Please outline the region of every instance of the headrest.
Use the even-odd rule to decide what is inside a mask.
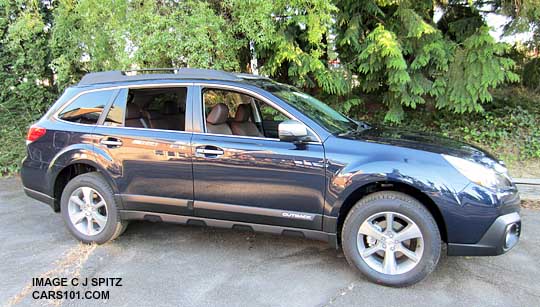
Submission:
[[[133,103],[129,103],[127,104],[126,119],[131,119],[140,118],[141,116],[141,112],[139,106]]]
[[[172,101],[165,101],[163,104],[162,108],[161,113],[167,115],[171,114],[175,114],[179,112],[176,102]]]
[[[236,122],[247,122],[249,119],[251,115],[251,105],[249,104],[240,104],[237,109],[234,120]]]
[[[210,112],[207,117],[207,122],[213,125],[223,124],[227,121],[229,112],[229,108],[224,104],[222,103],[218,103],[220,104],[215,105]]]
[[[157,111],[145,110],[142,111],[142,112],[144,116],[150,120],[156,120],[161,118],[161,113]]]

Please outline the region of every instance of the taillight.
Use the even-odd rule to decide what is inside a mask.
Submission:
[[[46,133],[46,129],[35,125],[34,125],[29,128],[26,139],[26,143],[27,145],[37,140],[42,137]]]

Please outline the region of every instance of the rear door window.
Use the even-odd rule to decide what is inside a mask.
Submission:
[[[115,99],[110,109],[109,110],[105,119],[103,125],[108,126],[116,126],[120,127],[124,126],[124,115],[126,106],[126,102],[128,94],[128,89],[122,89],[118,94]]]
[[[187,87],[182,86],[166,88],[164,87],[136,89],[130,89],[126,92],[121,92],[110,111],[105,122],[106,125],[115,125],[122,120],[125,127],[144,128],[178,131],[185,131],[185,126],[187,94]],[[121,120],[117,118],[116,114],[125,113]]]
[[[90,92],[81,95],[61,111],[58,117],[61,119],[66,121],[84,124],[96,124],[103,110],[112,97],[114,91],[110,90],[105,90],[103,91]]]

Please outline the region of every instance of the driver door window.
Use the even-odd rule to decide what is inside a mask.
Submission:
[[[233,91],[218,89],[207,89],[203,91],[203,98],[206,122],[206,132],[211,134],[230,135],[253,137],[258,137],[278,139],[278,124],[290,118],[273,107],[259,100],[248,95]]]
[[[279,138],[278,128],[280,123],[289,119],[289,118],[271,106],[261,101],[257,101],[256,103],[260,116],[260,120],[259,125],[264,132],[266,137],[273,138]]]

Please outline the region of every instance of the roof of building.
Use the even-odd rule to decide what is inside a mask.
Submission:
[[[145,69],[121,71],[109,71],[88,73],[81,79],[78,85],[82,86],[103,83],[149,80],[172,79],[176,79],[180,80],[189,79],[217,80],[228,81],[240,81],[248,79],[266,79],[265,77],[242,73],[232,73],[223,71],[206,69],[186,68],[158,68],[156,69]]]

